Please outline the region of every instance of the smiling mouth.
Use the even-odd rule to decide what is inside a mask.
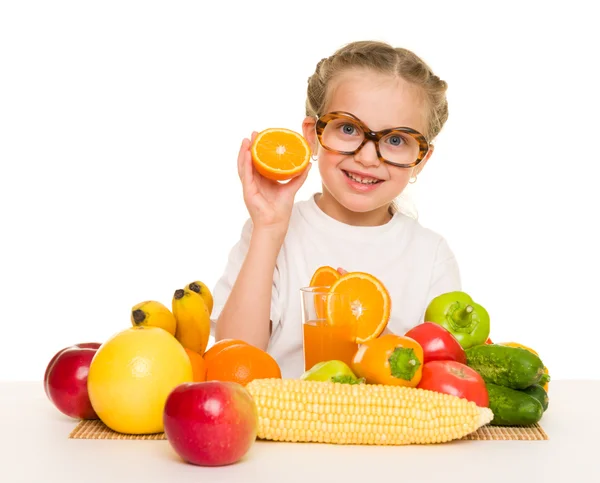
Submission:
[[[354,181],[361,184],[370,185],[381,183],[383,182],[383,180],[376,178],[365,176],[361,176],[354,173],[348,171],[342,170],[345,176]]]

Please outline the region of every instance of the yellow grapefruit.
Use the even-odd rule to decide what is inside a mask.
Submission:
[[[99,348],[90,365],[87,384],[90,401],[99,418],[110,428],[117,432],[131,434],[149,434],[163,431],[163,413],[166,400],[171,391],[179,384],[193,381],[193,369],[188,355],[183,347],[173,335],[158,327],[143,326],[126,329],[114,335]]]

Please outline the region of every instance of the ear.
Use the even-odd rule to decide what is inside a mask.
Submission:
[[[434,146],[435,145],[431,144],[429,146],[429,150],[424,158],[413,170],[412,176],[416,176],[422,171],[430,157],[431,157],[434,151]]]
[[[318,144],[315,127],[316,123],[316,119],[313,117],[306,117],[302,124],[303,135],[307,141],[311,149],[312,156],[317,154]]]

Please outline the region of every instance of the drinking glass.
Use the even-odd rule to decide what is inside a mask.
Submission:
[[[301,292],[302,322],[303,328],[303,346],[305,365],[305,371],[310,369],[319,362],[334,360],[340,360],[352,368],[352,360],[359,347],[355,341],[356,335],[356,320],[338,320],[339,317],[328,317],[327,313],[340,313],[335,309],[345,306],[349,306],[351,302],[345,294],[329,293],[329,287],[302,287]]]

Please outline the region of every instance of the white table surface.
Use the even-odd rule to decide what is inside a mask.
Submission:
[[[56,482],[145,482],[228,482],[327,483],[370,482],[402,483],[436,481],[445,482],[500,482],[504,483],[523,482],[534,483],[546,481],[600,482],[600,381],[552,381],[550,388],[550,405],[540,423],[549,436],[548,441],[457,441],[436,445],[383,447],[280,443],[257,441],[243,460],[234,465],[212,468],[195,466],[182,462],[166,440],[75,440],[67,437],[78,422],[59,413],[45,396],[41,383],[23,382],[0,382],[0,425],[2,440],[0,451],[0,483]]]

